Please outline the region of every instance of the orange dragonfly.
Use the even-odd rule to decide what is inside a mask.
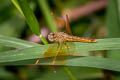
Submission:
[[[48,36],[49,41],[54,42],[59,44],[51,44],[51,46],[45,51],[44,56],[45,57],[53,57],[54,55],[54,58],[52,62],[52,65],[55,65],[55,62],[56,60],[62,64],[67,60],[67,56],[72,53],[72,46],[75,44],[69,42],[81,42],[94,43],[97,41],[93,39],[89,39],[82,37],[73,36],[71,31],[70,28],[67,14],[66,16],[66,21],[65,22],[66,26],[64,27],[66,27],[66,31],[67,33],[62,32],[58,32],[54,33],[51,32]],[[36,64],[38,64],[40,59],[39,58],[36,62]]]

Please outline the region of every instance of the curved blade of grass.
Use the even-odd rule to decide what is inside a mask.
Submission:
[[[111,38],[109,37],[115,38],[116,37],[120,37],[120,32],[119,34],[120,30],[120,0],[109,0],[108,3],[107,13],[106,24],[108,32],[108,36],[106,37],[108,37]],[[114,51],[110,51],[106,53],[109,53],[105,55],[107,55],[107,57],[116,59],[120,59],[120,53],[119,55],[120,51],[120,50],[116,50]]]
[[[53,32],[57,32],[57,30],[55,22],[52,16],[51,17],[51,12],[48,5],[46,0],[38,0],[39,5],[46,20],[51,31]]]
[[[19,5],[18,0],[11,0],[12,2],[15,6],[20,12],[23,16],[24,16],[24,15]]]
[[[37,57],[38,59],[41,55],[42,57],[42,55],[44,52],[48,47],[49,46],[40,46],[38,47],[26,48],[18,50],[13,50],[4,52],[0,52],[0,63],[3,62],[9,62],[23,60],[31,59],[35,59]]]
[[[1,35],[0,36],[0,44],[1,44],[8,47],[19,48],[20,49],[30,47],[41,46],[38,44],[34,43],[23,40],[15,38],[5,36]]]
[[[119,65],[120,62],[116,60],[109,59],[105,58],[93,57],[82,57],[80,58],[76,58],[67,60],[66,64],[64,64],[62,65],[68,66],[77,66],[90,67],[98,68],[112,70],[116,71],[120,71],[120,63]],[[49,63],[38,63],[41,65],[52,65],[51,62]],[[60,65],[62,64],[59,64],[56,60],[56,65]]]
[[[33,59],[37,58],[42,57],[42,56],[44,52],[48,47],[50,45],[42,45],[38,46],[29,48],[27,48],[19,50],[15,50],[11,51],[3,52],[0,53],[0,62],[5,62],[16,61],[29,59]],[[81,43],[75,42],[76,47],[74,51],[74,53],[78,53],[86,51],[102,50],[113,50],[120,49],[120,38],[111,38],[107,39],[100,39],[96,40],[99,42],[95,43]],[[116,42],[113,42],[114,41]]]
[[[58,64],[60,63],[56,61],[56,65],[72,66],[77,66],[88,67],[97,68],[111,70],[116,71],[120,71],[120,65],[118,60],[114,60],[105,58],[94,57],[90,56],[92,57],[88,56],[90,57],[82,57],[70,59],[67,60],[65,64]],[[35,64],[36,59],[35,61],[35,59],[31,60],[33,59],[29,60],[30,59],[26,60],[22,60],[10,62],[5,63],[1,63],[1,65],[7,65],[5,64],[10,65],[22,65],[31,64]],[[45,60],[47,59],[42,60],[44,59],[41,59],[39,65],[52,65],[52,64],[49,59]]]
[[[46,44],[48,43],[46,39],[40,34],[40,26],[34,14],[30,8],[26,0],[18,0],[19,5],[18,5],[20,9],[21,7],[20,12],[22,10],[23,13],[27,22],[27,23],[29,26],[31,30],[34,34],[38,35],[45,45]]]
[[[38,22],[34,14],[30,8],[26,0],[18,0],[20,6],[22,11],[25,16],[27,22],[29,26],[33,33],[37,34],[35,35],[40,35],[40,27]]]
[[[117,4],[118,8],[118,14],[119,20],[118,20],[120,23],[120,1],[119,0],[117,1],[118,5]],[[120,25],[120,24],[119,23],[119,25]]]
[[[43,57],[42,56],[44,52],[48,47],[50,45],[44,45],[42,46],[32,47],[19,50],[14,50],[5,52],[1,52],[0,55],[0,63],[5,63],[12,62],[12,65],[15,60],[14,66],[15,65],[17,64],[16,61],[18,62],[22,60],[26,60],[39,58],[39,56]],[[78,58],[68,59],[66,64],[63,65],[70,66],[81,66],[90,67],[99,68],[111,70],[118,71],[120,71],[120,65],[118,60],[107,59],[103,58],[93,57],[80,57]],[[87,51],[100,50],[113,50],[120,49],[120,38],[111,38],[107,39],[100,39],[96,40],[99,42],[95,43],[81,43],[79,42],[80,43],[75,42],[76,47],[75,52]],[[51,65],[51,62],[49,60],[46,62],[42,62],[42,60],[39,61],[41,61],[41,65]],[[32,63],[30,62],[29,64],[33,64],[33,60]],[[56,62],[57,64],[58,65],[62,65],[60,64]]]
[[[104,39],[99,39],[95,40],[98,42],[96,43],[85,43],[75,42],[75,47],[76,45],[75,52],[79,52],[82,51],[80,52],[84,51],[82,52],[87,51],[100,50],[115,50],[120,49],[119,46],[120,48],[120,38],[108,38]]]
[[[120,35],[119,31],[120,33],[120,26],[119,28],[120,24],[119,13],[120,11],[118,10],[119,8],[119,0],[118,1],[116,0],[109,0],[108,3],[107,15],[106,22],[107,27],[108,31],[108,37],[113,37],[111,38],[115,37],[113,38],[118,37],[120,36]],[[113,28],[113,26],[114,26],[114,27]]]

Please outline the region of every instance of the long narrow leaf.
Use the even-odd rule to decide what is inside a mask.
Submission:
[[[108,37],[112,38],[110,37],[114,38],[113,37],[115,38],[116,37],[120,37],[120,32],[119,34],[120,30],[120,0],[109,0],[108,3],[107,16],[107,20],[106,18],[107,22],[106,24],[107,24],[108,33]],[[120,53],[120,50],[115,50],[117,51],[109,51],[107,55],[109,58],[114,58],[119,59],[120,57],[120,55],[116,53]]]
[[[108,37],[114,38],[112,37],[116,38],[114,37],[119,37],[120,33],[119,34],[120,30],[120,26],[119,28],[120,25],[119,14],[118,8],[119,9],[118,7],[120,7],[116,5],[119,5],[116,3],[120,3],[118,1],[120,0],[116,1],[118,0],[109,0],[108,3],[109,1],[108,5],[107,14],[107,19],[106,23],[108,30]]]
[[[23,12],[27,22],[29,26],[33,33],[37,34],[35,35],[40,35],[40,27],[38,22],[34,14],[30,8],[26,0],[18,0],[19,3],[22,11]]]
[[[11,0],[12,2],[15,6],[20,12],[23,16],[24,16],[24,15],[19,5],[18,0]]]
[[[53,17],[49,14],[52,14],[49,12],[51,12],[46,0],[38,0],[39,5],[44,16],[48,24],[48,26],[52,32],[57,32],[56,24],[55,23]]]
[[[58,64],[60,63],[56,61],[56,65],[72,66],[76,66],[89,67],[98,68],[105,69],[109,70],[120,71],[120,65],[118,60],[114,60],[105,58],[93,57],[80,57],[78,58],[68,59],[65,64]],[[19,61],[21,60],[13,62],[1,63],[3,65],[7,64],[8,65],[20,65],[31,64],[35,64],[35,59],[33,60],[25,60]],[[45,59],[45,61],[41,59],[39,65],[52,65],[52,61],[48,59],[47,62]]]
[[[4,45],[4,46],[16,48],[22,49],[23,48],[32,47],[39,46],[39,44],[34,43],[23,40],[19,39],[6,36],[0,35],[0,44]]]
[[[4,62],[17,61],[22,60],[33,59],[37,58],[42,57],[44,52],[45,52],[49,45],[44,45],[42,46],[43,45],[29,48],[27,48],[19,50],[15,50],[11,51],[3,52],[0,53],[0,62]],[[111,38],[107,39],[100,39],[96,40],[99,42],[95,43],[81,43],[75,42],[75,47],[76,45],[74,52],[75,53],[80,53],[86,51],[102,50],[115,50],[120,49],[120,43],[119,45],[120,41],[120,38]],[[113,42],[114,41],[116,42]]]
[[[30,8],[26,0],[18,0],[19,4],[21,9],[19,10],[23,10],[22,11],[29,26],[31,30],[34,34],[38,35],[45,45],[46,43],[47,45],[47,40],[41,35],[40,30],[40,26],[34,14]]]

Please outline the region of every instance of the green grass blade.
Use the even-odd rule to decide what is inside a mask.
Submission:
[[[51,17],[51,12],[49,8],[46,0],[38,0],[39,5],[46,20],[48,24],[48,26],[52,32],[57,32],[57,30],[56,25],[52,16]]]
[[[76,45],[75,52],[79,51],[78,52],[82,51],[80,52],[84,51],[82,52],[87,51],[100,50],[113,50],[120,49],[119,46],[120,48],[120,38],[108,38],[104,39],[97,39],[97,43],[85,43],[75,42],[75,47]]]
[[[120,71],[120,65],[118,60],[114,60],[106,58],[92,57],[79,57],[81,58],[68,59],[65,64],[58,64],[60,63],[56,61],[56,65],[72,66],[77,66],[88,67],[97,68],[111,70],[116,71]],[[31,60],[27,59],[29,60],[24,60],[20,61],[19,59],[19,61],[11,62],[13,60],[8,61],[10,62],[5,63],[1,63],[1,65],[6,65],[4,64],[11,65],[22,65],[31,64],[35,64],[35,60],[36,62],[35,58],[34,60]],[[51,61],[45,62],[41,62],[43,61],[45,61],[41,59],[39,65],[52,65],[52,61],[50,62]],[[21,57],[17,58],[20,59],[20,58]],[[6,61],[8,60],[3,60]]]
[[[120,37],[120,1],[118,0],[109,0],[108,2],[107,15],[107,24],[106,22],[108,31],[108,37],[113,37],[111,38],[115,37],[113,38],[118,37]],[[115,50],[117,51],[109,51],[107,55],[107,57],[116,59],[120,59],[120,55],[117,53],[120,53],[120,50]]]
[[[18,2],[18,0],[11,0],[12,2],[15,6],[20,12],[24,17],[24,15],[22,11]]]
[[[120,66],[119,61],[106,58],[92,57],[93,56],[89,57],[84,57],[71,59],[67,60],[66,64],[64,64],[62,65],[69,66],[78,66],[87,67],[91,67],[105,69],[117,71],[120,71]],[[51,61],[50,63],[40,63],[38,64],[45,65],[52,65]],[[60,63],[56,61],[56,65],[60,65],[62,64],[58,64]]]
[[[40,27],[38,22],[34,14],[30,8],[26,0],[18,0],[19,3],[22,11],[23,11],[24,14],[27,22],[29,26],[33,33],[37,34],[35,35],[40,35]]]
[[[106,69],[111,70],[120,71],[120,68],[119,61],[115,60],[108,59],[104,58],[92,57],[82,57],[84,58],[79,58],[68,60],[67,64],[65,65],[72,66],[79,66],[92,67]]]
[[[44,44],[47,44],[48,43],[46,39],[40,34],[40,26],[34,14],[30,8],[26,0],[18,0],[20,7],[22,11],[29,26],[31,30],[34,34],[38,35]]]
[[[118,5],[117,3],[118,9],[118,13],[119,21],[120,23],[120,0],[117,0]],[[119,25],[120,25],[120,24],[119,23]]]
[[[41,56],[42,56],[43,52],[44,54],[45,49],[49,48],[46,46],[42,47],[44,46],[40,46],[38,47],[26,48],[18,50],[14,50],[3,52],[0,53],[0,62],[9,62],[22,60],[33,59],[35,59],[37,56],[37,58]]]
[[[41,46],[38,44],[34,43],[23,40],[15,38],[5,36],[1,35],[0,36],[0,44],[4,45],[4,46],[18,48],[20,49],[30,47]]]
[[[119,16],[120,16],[118,12],[120,11],[118,11],[117,0],[109,0],[108,3],[109,1],[108,5],[107,14],[107,19],[106,23],[108,30],[108,37],[112,37],[111,38],[115,37],[119,37],[120,35],[120,23]]]
[[[0,53],[0,62],[3,62],[12,61],[10,60],[15,61],[29,59],[39,58],[39,57],[43,55],[43,52],[47,49],[49,45],[42,45],[38,46],[29,48],[27,48],[19,50],[15,50],[11,51],[3,52]],[[81,43],[75,42],[75,47],[76,45],[74,52],[75,53],[80,53],[86,51],[102,50],[113,50],[120,49],[120,44],[119,46],[120,42],[120,38],[112,38],[108,39],[100,39],[96,40],[99,42],[95,43]],[[3,60],[6,59],[6,61]],[[116,42],[113,42],[114,41]]]
[[[41,46],[32,47],[19,50],[15,50],[3,52],[0,53],[0,63],[2,64],[6,64],[4,63],[8,64],[17,65],[24,64],[20,62],[26,61],[32,59],[27,63],[24,63],[26,64],[34,64],[35,60],[32,60],[33,59],[35,59],[43,56],[43,54],[45,51],[49,46],[50,45],[39,45]],[[120,65],[118,60],[114,60],[105,58],[93,57],[73,57],[75,58],[68,59],[66,64],[63,65],[70,66],[79,66],[90,67],[106,69],[110,70],[119,71],[120,71]],[[106,39],[99,39],[98,38],[97,43],[85,43],[75,42],[76,47],[74,52],[76,53],[77,52],[81,53],[81,52],[85,51],[102,50],[113,50],[120,49],[120,44],[119,46],[120,40],[120,38],[110,38]],[[53,61],[48,59],[43,59],[43,61],[41,58],[40,63],[42,65],[51,65],[51,61]],[[56,60],[56,64],[58,65],[62,65],[60,64],[59,64]],[[27,45],[26,47],[28,47]],[[19,63],[21,64],[18,64]]]

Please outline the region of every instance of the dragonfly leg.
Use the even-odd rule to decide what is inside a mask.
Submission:
[[[40,60],[40,58],[38,58],[35,63],[36,64],[38,64]]]
[[[52,65],[56,64],[55,63],[56,58],[61,48],[62,44],[60,43],[59,42],[57,48],[58,48],[57,52],[52,62]]]
[[[66,46],[68,54],[70,57],[70,53],[69,46],[66,44],[68,43],[64,43]]]
[[[37,59],[35,63],[36,64],[38,64],[40,60],[41,57]]]

